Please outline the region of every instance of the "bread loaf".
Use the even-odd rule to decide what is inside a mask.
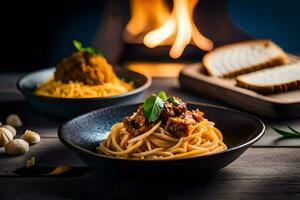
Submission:
[[[223,78],[230,78],[239,75],[283,64],[286,62],[287,55],[285,53],[282,49],[270,40],[266,39],[260,40],[254,40],[241,42],[227,45],[217,48],[210,52],[206,54],[203,58],[203,63],[205,68],[210,75]]]

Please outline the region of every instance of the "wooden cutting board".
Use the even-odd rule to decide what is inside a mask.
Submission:
[[[250,90],[238,87],[235,85],[236,83],[234,79],[227,80],[209,76],[206,74],[202,64],[201,63],[197,63],[184,67],[179,76],[179,81],[182,88],[192,91],[205,96],[219,100],[233,106],[244,110],[253,113],[263,116],[273,118],[291,118],[300,117],[300,90],[296,90],[284,93],[269,95],[262,95]],[[295,58],[293,55],[293,61]]]

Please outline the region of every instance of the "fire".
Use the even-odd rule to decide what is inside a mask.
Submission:
[[[130,1],[131,13],[131,18],[127,25],[126,26],[125,30],[124,35],[125,40],[129,42],[142,42],[142,38],[140,41],[140,36],[144,36],[146,33],[163,25],[163,23],[167,20],[170,15],[170,13],[169,9],[165,3],[164,4],[164,0],[132,0]]]
[[[173,0],[173,7],[172,12],[170,12],[164,0],[131,0],[131,18],[126,27],[125,38],[128,41],[133,38],[138,38],[142,35],[144,44],[149,48],[153,48],[164,45],[172,45],[169,53],[172,58],[179,58],[188,44],[192,44],[206,51],[213,49],[213,42],[201,34],[193,20],[194,9],[198,2],[198,0]]]

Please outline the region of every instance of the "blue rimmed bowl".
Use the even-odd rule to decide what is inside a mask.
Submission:
[[[115,68],[117,75],[121,78],[127,81],[133,81],[136,89],[129,92],[113,96],[107,97],[85,98],[63,98],[49,97],[37,95],[33,92],[37,85],[42,83],[49,79],[53,74],[56,68],[49,68],[33,72],[20,78],[17,83],[17,87],[22,93],[30,105],[34,108],[45,113],[57,116],[64,117],[73,117],[87,112],[96,109],[114,105],[120,105],[128,103],[137,102],[141,101],[141,98],[143,98],[143,94],[150,85],[151,85],[152,81],[151,77],[142,74],[123,68]]]
[[[187,158],[172,160],[138,160],[122,159],[103,155],[96,153],[96,146],[107,137],[109,131],[112,125],[118,122],[122,121],[123,117],[131,115],[136,109],[138,104],[119,106],[115,106],[97,110],[80,116],[69,121],[64,124],[59,128],[58,133],[59,138],[67,147],[76,152],[87,165],[104,174],[116,175],[122,177],[149,177],[169,175],[176,177],[181,176],[197,175],[209,172],[213,172],[228,165],[235,160],[253,144],[264,135],[265,127],[261,120],[249,114],[235,110],[212,105],[196,103],[188,103],[188,109],[199,109],[205,113],[205,117],[211,121],[215,122],[216,126],[223,134],[225,144],[228,146],[228,150],[218,153],[205,156]]]

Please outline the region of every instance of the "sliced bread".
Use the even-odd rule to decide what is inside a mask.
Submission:
[[[262,69],[269,68],[278,65],[284,64],[287,57],[284,51],[272,41],[267,39],[263,39],[261,40],[254,40],[241,42],[227,45],[217,48],[210,52],[206,54],[203,58],[203,63],[208,73],[212,76],[223,78],[230,78],[239,75],[255,71]]]
[[[266,69],[251,73],[242,75],[236,77],[237,85],[263,94],[269,94],[289,91],[300,87],[300,62],[283,65],[268,69]]]

